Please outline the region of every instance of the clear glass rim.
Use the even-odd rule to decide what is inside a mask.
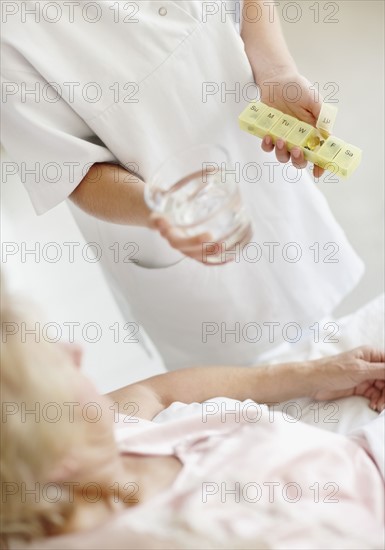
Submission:
[[[224,156],[228,164],[230,158],[229,154],[227,150],[224,146],[215,144],[206,143],[202,143],[194,146],[189,147],[185,147],[173,153],[165,159],[162,162],[151,175],[147,178],[145,182],[146,186],[151,187],[155,185],[159,178],[162,171],[166,166],[170,164],[175,160],[176,162],[180,162],[181,157],[187,155],[191,156],[196,151],[201,149],[212,150],[217,150],[221,152]]]

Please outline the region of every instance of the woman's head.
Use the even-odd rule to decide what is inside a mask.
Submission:
[[[26,334],[21,325],[34,326],[36,320],[27,315],[24,307],[3,293],[1,303],[1,392],[2,414],[0,467],[2,492],[1,531],[3,535],[23,536],[30,538],[61,532],[70,520],[74,510],[74,499],[78,489],[87,481],[103,484],[111,482],[111,473],[117,454],[113,434],[109,401],[100,395],[76,367],[73,356],[63,345],[47,342],[39,335]]]

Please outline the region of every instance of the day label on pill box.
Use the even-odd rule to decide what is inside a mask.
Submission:
[[[250,115],[251,117],[255,116],[256,117],[260,115],[262,111],[266,110],[267,108],[264,104],[260,103],[256,103],[252,105],[251,104],[250,111],[251,111]]]
[[[290,149],[295,146],[304,147],[309,137],[315,133],[315,129],[310,125],[306,123],[300,122],[302,123],[297,124],[288,135],[286,139]]]
[[[240,128],[250,133],[254,133],[253,129],[256,127],[256,123],[261,114],[268,108],[262,102],[254,102],[249,105],[247,109],[240,115],[239,120]]]
[[[260,117],[258,118],[256,131],[257,135],[262,134],[262,137],[269,132],[269,131],[283,115],[280,111],[270,107],[263,111]]]
[[[272,137],[284,139],[298,123],[298,120],[293,117],[288,115],[284,115],[277,121],[271,129],[269,133]]]
[[[358,165],[360,161],[361,157],[361,150],[354,146],[349,144],[345,144],[337,154],[334,158],[332,162],[335,163],[338,168],[338,173],[345,177],[349,177]]]
[[[318,157],[324,161],[328,162],[334,159],[337,154],[342,148],[346,144],[341,140],[334,137],[329,137],[325,142],[318,152]]]

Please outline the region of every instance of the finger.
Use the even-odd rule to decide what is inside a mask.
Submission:
[[[212,236],[208,233],[203,233],[192,237],[188,237],[180,230],[172,226],[166,219],[161,216],[154,216],[154,224],[161,234],[169,243],[172,247],[178,250],[185,255],[200,262],[211,264],[208,260],[211,256],[216,256],[220,250],[220,244],[214,242]],[[231,262],[234,258],[230,255],[224,255],[223,261],[216,261],[215,264],[222,264]],[[213,249],[208,249],[205,245],[213,245]]]
[[[304,120],[305,118],[308,119],[304,121],[308,122],[311,125],[315,127],[317,123],[321,109],[321,103],[312,103],[312,107],[311,112],[307,112],[307,115],[304,116]]]
[[[274,144],[272,139],[271,136],[267,135],[263,138],[261,146],[263,151],[268,152],[268,153],[273,151],[274,149]]]
[[[186,238],[175,235],[169,236],[167,239],[170,245],[185,255],[191,258],[206,264],[211,264],[214,262],[210,262],[210,258],[215,257],[216,259],[215,264],[223,264],[235,261],[233,255],[225,254],[221,254],[221,248],[219,243],[214,242],[209,234],[203,234],[190,238]]]
[[[158,214],[153,213],[150,217],[150,224],[153,228],[158,230],[162,233],[171,227],[171,225],[167,219],[167,218],[159,214]]]
[[[212,236],[208,233],[204,233],[194,236],[188,237],[181,231],[173,227],[170,227],[160,232],[166,238],[171,246],[185,252],[197,253],[202,250],[202,245],[205,243],[212,243]]]
[[[314,165],[313,169],[313,173],[314,177],[318,179],[319,178],[324,174],[325,170],[319,166],[318,165]]]
[[[290,154],[287,149],[284,140],[280,139],[278,139],[276,143],[275,151],[276,153],[276,157],[279,162],[286,163],[290,160]]]
[[[370,400],[373,396],[378,394],[380,392],[374,386],[370,386],[366,391],[362,393],[362,397],[363,396]]]
[[[360,396],[364,397],[369,400],[369,407],[373,410],[377,411],[381,411],[383,406],[382,400],[385,402],[385,393],[384,389],[378,389],[375,385],[376,382],[367,382],[367,381],[360,384],[355,388],[354,395]],[[383,383],[381,380],[380,382],[382,385]]]
[[[192,252],[201,250],[203,243],[212,243],[212,236],[208,233],[203,233],[189,237],[181,230],[173,226],[163,218],[156,221],[157,228],[162,236],[167,240],[171,246],[185,252]]]
[[[366,391],[372,386],[373,382],[374,381],[365,381],[360,383],[355,387],[354,392],[355,395],[364,396]]]
[[[377,407],[380,396],[381,398],[381,393],[379,390],[375,389],[370,399],[369,407],[373,409],[373,410],[377,410]]]
[[[235,255],[223,253],[221,243],[217,242],[209,241],[204,241],[201,245],[190,249],[181,248],[180,250],[186,255],[202,262],[203,263],[214,263],[209,260],[215,257],[215,264],[222,264],[229,263],[235,260]]]
[[[385,393],[383,390],[381,394],[381,395],[377,403],[377,410],[380,412],[385,409]]]
[[[321,108],[321,103],[310,101],[307,107],[301,107],[299,111],[294,114],[295,117],[315,127],[318,119]]]
[[[305,159],[303,151],[301,151],[298,147],[294,147],[291,151],[291,159],[293,164],[296,168],[301,169],[305,168],[307,164],[307,162]]]
[[[205,264],[214,265],[230,263],[235,260],[235,255],[223,253],[222,241],[214,242],[211,237],[208,241],[205,234],[203,234],[202,237],[203,241],[198,245],[190,247],[181,246],[179,250],[186,255]],[[215,262],[211,261],[215,257]]]
[[[163,221],[165,223],[167,223],[167,219],[166,221],[165,217],[158,213],[154,213],[154,212],[150,214],[149,219],[149,224],[151,228],[158,229],[160,225],[162,225]]]
[[[154,220],[154,224],[156,229],[160,232],[161,235],[167,238],[167,233],[173,229],[173,227],[171,224],[166,218],[160,216]]]

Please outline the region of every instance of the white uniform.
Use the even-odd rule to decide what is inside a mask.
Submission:
[[[325,200],[305,171],[298,179],[295,169],[276,163],[274,155],[262,153],[259,140],[238,130],[237,117],[251,97],[252,73],[241,38],[232,18],[223,11],[222,4],[209,3],[216,15],[207,14],[199,1],[163,1],[74,3],[28,2],[19,3],[39,13],[23,13],[21,7],[3,23],[3,74],[5,89],[3,145],[17,165],[38,214],[42,214],[68,197],[94,162],[117,162],[146,179],[164,159],[182,149],[205,142],[225,146],[243,174],[240,188],[255,224],[254,243],[247,251],[248,259],[212,268],[180,255],[152,230],[102,222],[71,206],[74,215],[86,239],[101,244],[103,268],[125,316],[134,315],[154,341],[170,369],[199,363],[250,364],[283,339],[294,341],[301,328],[302,338],[311,325],[328,315],[361,277],[364,268],[331,214]],[[109,246],[137,242],[139,263],[117,262]],[[35,167],[39,175],[24,172]],[[25,93],[33,88],[37,94]]]

